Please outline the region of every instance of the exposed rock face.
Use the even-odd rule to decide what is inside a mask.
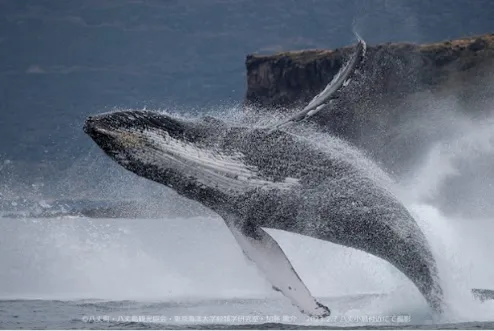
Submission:
[[[432,44],[418,45],[403,43],[369,46],[366,75],[372,74],[372,82],[380,86],[372,88],[372,92],[382,94],[418,91],[445,83],[456,74],[467,73],[471,70],[482,65],[488,60],[492,61],[494,54],[494,34],[468,38]],[[300,102],[305,103],[324,87],[338,70],[352,51],[352,46],[343,49],[329,50],[312,50],[282,53],[274,55],[248,55],[246,61],[248,82],[247,101],[264,107],[269,106],[292,106]]]
[[[413,180],[425,181],[426,192],[418,193],[423,199],[432,200],[445,212],[477,217],[491,217],[494,212],[494,64],[494,34],[430,44],[418,45],[402,43],[370,46],[362,74],[350,83],[333,105],[317,114],[312,120],[326,130],[351,142],[362,149],[389,172],[408,181],[410,171],[414,171]],[[330,50],[315,50],[283,53],[269,56],[251,55],[247,57],[248,85],[246,103],[259,112],[268,109],[288,112],[302,106],[325,87],[353,51],[352,46],[342,49]]]
[[[441,124],[451,111],[484,114],[491,109],[487,100],[494,100],[494,89],[487,83],[494,67],[494,34],[423,45],[400,43],[369,46],[365,65],[361,77],[351,82],[351,86],[343,92],[341,97],[330,110],[323,111],[314,120],[324,128],[347,139],[370,152],[379,161],[383,162],[389,170],[398,172],[407,170],[411,160],[431,142],[448,134],[449,129]],[[250,55],[246,59],[248,86],[246,99],[247,104],[265,108],[290,109],[301,106],[324,88],[352,52],[352,47],[333,50],[313,50],[282,53],[268,56]],[[449,106],[442,104],[454,97]]]

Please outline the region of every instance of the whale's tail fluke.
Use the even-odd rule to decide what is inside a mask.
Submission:
[[[277,129],[287,125],[293,122],[298,122],[306,119],[314,115],[330,104],[332,100],[338,98],[341,90],[349,84],[354,74],[363,64],[366,54],[367,46],[364,40],[356,33],[355,34],[358,40],[356,50],[346,64],[341,67],[337,74],[335,74],[333,78],[323,91],[316,95],[303,110],[295,114],[286,120],[279,123],[274,126],[273,129]]]

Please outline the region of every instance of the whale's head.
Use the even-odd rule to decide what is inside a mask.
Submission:
[[[163,153],[172,154],[178,149],[178,144],[183,149],[189,147],[197,147],[205,142],[209,131],[207,127],[203,127],[198,123],[184,120],[160,113],[144,111],[120,111],[91,116],[87,118],[84,125],[84,131],[101,147],[103,151],[122,165],[132,164],[138,161],[149,163],[159,163],[163,166],[163,160],[159,159]],[[218,127],[221,127],[221,122],[217,121]],[[171,165],[172,162],[164,162]]]
[[[228,130],[228,126],[220,120],[210,117],[192,121],[174,117],[161,113],[145,111],[122,111],[92,116],[86,119],[84,130],[106,154],[125,168],[138,175],[165,185],[185,196],[210,206],[214,203],[209,199],[223,200],[234,194],[243,192],[252,185],[256,185],[260,182],[252,179],[256,176],[255,169],[247,165],[241,154],[233,150],[226,151],[221,145],[222,138]]]

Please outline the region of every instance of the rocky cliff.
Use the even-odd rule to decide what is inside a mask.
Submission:
[[[410,193],[438,203],[443,212],[478,217],[490,217],[494,211],[494,116],[494,34],[490,34],[430,44],[419,45],[404,43],[369,45],[368,52],[361,74],[352,80],[332,106],[322,111],[311,120],[320,128],[351,142],[363,150],[397,179],[422,183]],[[246,60],[248,87],[246,100],[251,109],[262,111],[279,111],[290,112],[300,108],[325,87],[353,51],[353,46],[340,49],[287,52],[268,56],[249,55]]]
[[[452,113],[466,113],[475,117],[482,116],[491,111],[490,105],[494,98],[494,89],[490,87],[494,81],[490,79],[494,66],[494,34],[484,35],[430,44],[393,43],[369,46],[366,60],[362,74],[343,92],[341,97],[331,109],[323,111],[314,120],[324,128],[349,140],[373,154],[377,160],[382,162],[392,171],[405,171],[412,158],[417,155],[432,141],[448,134],[449,128],[443,125],[444,119],[450,117]],[[248,104],[256,106],[260,109],[273,108],[289,111],[304,104],[325,87],[353,51],[351,47],[332,50],[312,50],[280,53],[273,55],[249,55],[246,61],[248,86],[246,100]]]

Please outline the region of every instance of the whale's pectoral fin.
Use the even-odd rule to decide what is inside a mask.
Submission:
[[[272,129],[278,129],[291,123],[298,122],[308,119],[329,106],[332,100],[338,97],[342,89],[349,85],[352,79],[353,78],[357,77],[364,62],[367,46],[364,40],[357,34],[358,42],[355,52],[345,65],[342,66],[322,92],[321,92],[314,97],[304,109],[296,113],[287,119],[273,126]]]
[[[314,317],[321,318],[326,317],[330,315],[330,310],[315,299],[298,275],[283,251],[275,240],[265,231],[261,228],[247,222],[240,229],[226,222],[246,256],[255,263],[275,289],[281,292],[293,302],[303,313]]]

